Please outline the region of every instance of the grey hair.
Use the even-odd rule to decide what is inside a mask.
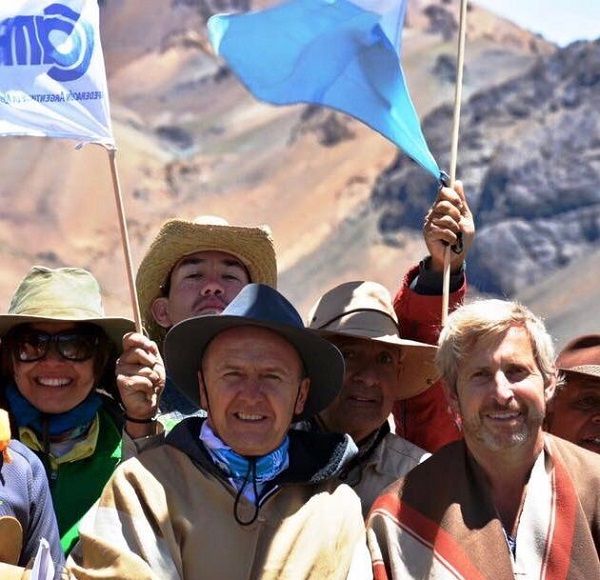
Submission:
[[[512,327],[521,327],[528,333],[537,366],[543,378],[545,388],[558,377],[554,363],[555,353],[552,339],[548,333],[541,319],[535,315],[526,307],[518,302],[495,299],[479,300],[460,307],[450,315],[439,337],[436,364],[439,374],[449,389],[455,392],[459,367],[475,343],[482,339],[499,338]]]

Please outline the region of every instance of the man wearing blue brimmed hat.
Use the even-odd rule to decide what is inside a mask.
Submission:
[[[167,436],[164,445],[144,451],[118,469],[83,526],[79,547],[74,551],[68,565],[72,576],[102,578],[186,578],[190,579],[239,578],[346,578],[351,571],[359,578],[370,578],[370,563],[366,555],[363,521],[358,496],[348,487],[337,482],[338,472],[357,450],[347,435],[289,431],[292,421],[307,418],[323,410],[336,396],[341,386],[345,363],[336,347],[304,327],[298,313],[282,295],[266,285],[248,284],[221,314],[191,318],[170,329],[164,347],[167,369],[179,389],[191,400],[203,406],[208,418],[192,417],[183,420]]]

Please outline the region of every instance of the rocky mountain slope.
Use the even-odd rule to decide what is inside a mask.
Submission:
[[[600,245],[600,47],[599,41],[576,43],[538,61],[523,74],[494,87],[481,90],[471,96],[462,112],[458,175],[464,181],[477,222],[478,234],[469,263],[469,277],[479,290],[496,294],[513,295],[547,278],[550,273],[581,259],[585,270],[588,255]],[[409,227],[418,222],[429,202],[421,193],[430,186],[430,180],[400,155],[378,179],[374,189],[373,201],[383,212],[379,224],[382,232],[389,233]],[[447,104],[430,113],[423,122],[430,147],[442,166],[447,166],[452,109]]]
[[[164,220],[170,217],[213,213],[242,224],[270,223],[276,242],[283,290],[305,311],[315,297],[329,286],[350,278],[373,278],[394,289],[404,269],[424,252],[413,224],[422,222],[422,212],[413,211],[414,223],[379,229],[391,210],[378,193],[374,205],[371,194],[376,179],[395,158],[394,147],[362,125],[341,115],[303,106],[276,108],[257,103],[211,53],[203,26],[208,15],[216,11],[248,7],[247,0],[104,0],[101,4],[101,29],[110,89],[113,126],[119,149],[118,160],[135,265]],[[0,304],[5,306],[17,283],[32,263],[89,267],[102,282],[109,312],[128,314],[129,306],[108,165],[104,151],[96,146],[74,151],[72,144],[40,139],[4,139],[0,167],[0,251],[4,274],[0,281]],[[403,63],[415,105],[422,116],[452,99],[457,3],[446,0],[413,0],[404,33]],[[551,44],[474,6],[469,15],[469,39],[465,90],[466,98],[524,73],[539,59],[555,52]],[[421,189],[422,175],[406,180],[412,189],[426,191],[425,206],[434,198],[430,183]]]
[[[544,277],[537,285],[524,289],[516,297],[531,307],[534,311],[544,317],[549,331],[556,340],[559,347],[563,346],[570,340],[581,334],[600,334],[600,309],[598,305],[598,284],[600,269],[600,249],[597,244],[596,249],[581,259]]]

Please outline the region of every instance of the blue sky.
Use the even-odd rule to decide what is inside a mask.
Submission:
[[[594,39],[600,37],[600,0],[472,0],[476,4],[482,6],[534,32],[541,33],[545,38],[562,46],[579,39]]]

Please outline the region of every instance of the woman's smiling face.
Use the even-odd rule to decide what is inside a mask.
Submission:
[[[46,355],[41,359],[29,362],[21,362],[13,352],[12,356],[14,381],[21,394],[35,407],[40,411],[51,414],[63,413],[70,410],[85,400],[95,385],[94,356],[82,361],[73,361],[62,357],[56,349],[56,345],[51,345]],[[79,324],[70,322],[42,322],[29,325],[30,330],[54,334],[67,331],[77,331]]]

